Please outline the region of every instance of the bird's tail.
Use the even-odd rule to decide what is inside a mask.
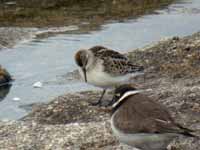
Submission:
[[[135,72],[144,72],[144,67],[142,66],[136,65],[132,65],[132,70]]]

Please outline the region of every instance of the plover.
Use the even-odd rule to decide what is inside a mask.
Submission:
[[[142,91],[136,89],[130,85],[122,85],[115,90],[115,93],[113,98],[115,102],[113,103],[112,108],[111,127],[115,136],[119,139],[120,142],[125,143],[133,147],[144,150],[167,150],[167,146],[172,139],[181,135],[192,137],[196,136],[192,134],[193,130],[188,129],[175,122],[171,116],[166,108],[162,105],[154,101],[150,98],[143,94],[142,95]]]
[[[129,82],[130,78],[143,74],[144,68],[141,66],[135,65],[131,62],[122,54],[116,51],[112,50],[109,49],[102,46],[95,46],[89,49],[82,49],[78,51],[75,55],[75,61],[78,66],[79,66],[79,70],[82,77],[87,83],[103,88],[103,92],[98,102],[93,104],[99,105],[97,104],[101,105],[101,101],[107,89],[110,88],[116,87],[122,84]]]

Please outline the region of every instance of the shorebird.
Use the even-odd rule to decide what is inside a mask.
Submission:
[[[75,61],[76,63],[79,67],[79,71],[82,77],[85,81],[86,82],[95,86],[103,88],[103,91],[100,98],[97,102],[98,103],[93,103],[93,105],[101,105],[101,101],[107,89],[110,88],[116,87],[122,84],[126,83],[130,81],[130,78],[143,74],[144,68],[141,66],[135,65],[131,62],[122,54],[116,51],[112,50],[109,49],[102,46],[95,46],[89,49],[82,49],[78,51],[75,55]]]
[[[192,134],[193,130],[184,127],[174,121],[167,109],[162,105],[156,102],[147,96],[143,94],[141,90],[137,90],[130,85],[122,85],[116,89],[113,99],[112,112],[111,122],[111,126],[113,133],[117,138],[121,142],[136,148],[144,150],[167,150],[167,146],[172,139],[181,135],[192,137],[196,136]]]

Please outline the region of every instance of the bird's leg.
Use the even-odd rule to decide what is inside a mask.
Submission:
[[[106,91],[105,88],[102,93],[100,98],[99,99],[96,103],[90,103],[94,106],[98,106],[97,105],[101,106],[103,97]]]

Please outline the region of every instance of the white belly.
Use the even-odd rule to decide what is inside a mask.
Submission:
[[[131,76],[131,74],[120,76],[112,76],[107,73],[103,72],[101,67],[97,67],[94,69],[90,69],[92,70],[87,71],[87,81],[88,83],[98,87],[105,88],[112,88],[119,85],[123,83],[127,83],[129,80]],[[81,69],[80,72],[80,73],[83,79],[84,79],[83,73]]]
[[[88,81],[91,85],[92,84],[96,86],[99,86],[105,88],[110,88],[114,87],[123,83],[125,83],[129,80],[129,76],[112,76],[104,72],[100,72],[96,71],[92,70],[94,71],[90,71],[88,74]]]
[[[163,134],[143,133],[130,134],[124,133],[116,128],[114,125],[113,119],[114,115],[113,115],[111,119],[111,126],[113,133],[117,138],[119,141],[126,144],[134,147],[137,148],[144,150],[162,150],[166,149],[166,148],[169,143],[174,137],[178,136],[177,134],[167,133]]]

